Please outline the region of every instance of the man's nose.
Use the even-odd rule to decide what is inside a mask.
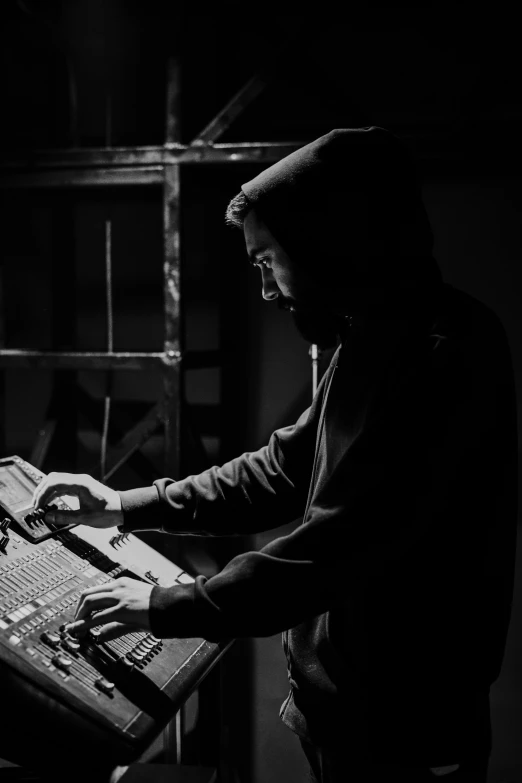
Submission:
[[[280,292],[277,284],[271,270],[265,267],[261,267],[262,283],[262,295],[265,300],[272,300],[277,298]]]

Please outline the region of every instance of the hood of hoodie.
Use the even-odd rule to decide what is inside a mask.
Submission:
[[[383,128],[373,127],[334,130],[285,157],[242,186],[242,191],[294,264],[312,271],[319,270],[317,283],[332,287],[389,289],[407,278],[424,288],[438,285],[441,281],[439,270],[432,255],[433,235],[423,203],[414,165],[406,149],[397,137]]]

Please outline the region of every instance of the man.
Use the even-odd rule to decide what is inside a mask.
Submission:
[[[35,503],[42,506],[61,494],[78,495],[80,511],[53,515],[58,524],[76,521],[100,527],[119,525],[127,531],[152,529],[179,534],[249,534],[303,518],[292,534],[274,540],[260,551],[241,554],[213,578],[197,577],[195,584],[163,588],[123,579],[84,591],[71,629],[78,633],[106,622],[106,637],[123,633],[128,626],[150,628],[156,636],[220,638],[271,635],[282,630],[291,690],[281,710],[282,720],[299,736],[316,778],[321,781],[421,781],[444,777],[449,781],[484,782],[491,745],[488,693],[500,670],[509,618],[514,567],[516,430],[513,379],[506,338],[497,317],[481,303],[443,283],[432,255],[433,238],[410,160],[398,140],[382,128],[336,130],[284,158],[249,182],[228,207],[228,221],[243,226],[249,260],[261,270],[264,299],[276,299],[292,312],[303,334],[325,345],[340,343],[311,406],[294,425],[275,432],[265,448],[181,481],[157,480],[153,486],[119,493],[84,475],[51,474],[36,491]]]

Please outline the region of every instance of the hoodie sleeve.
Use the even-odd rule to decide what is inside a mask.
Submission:
[[[495,485],[501,481],[502,459],[492,462],[489,455],[507,453],[500,423],[512,402],[504,393],[501,379],[507,377],[505,369],[480,357],[473,368],[458,355],[448,356],[448,347],[442,341],[435,358],[429,355],[416,367],[387,378],[356,424],[344,421],[345,446],[334,466],[328,464],[323,485],[319,475],[314,497],[304,523],[289,535],[275,539],[260,551],[243,553],[230,561],[222,571],[210,578],[198,576],[194,584],[152,589],[150,619],[152,632],[159,637],[202,637],[212,641],[233,637],[266,636],[288,629],[346,599],[352,574],[378,567],[377,563],[393,563],[397,553],[407,553],[424,536],[466,549],[466,530],[461,521],[469,512],[471,489],[487,484],[492,498]],[[483,514],[484,498],[477,504],[477,514]],[[330,393],[328,405],[335,404],[336,394]],[[342,408],[343,387],[337,399]]]
[[[248,535],[280,526],[303,515],[305,509],[316,446],[317,424],[325,391],[335,364],[335,355],[322,380],[311,407],[302,414],[296,424],[274,432],[267,446],[253,453],[247,453],[219,467],[215,467],[177,482],[169,478],[158,479],[152,486],[119,492],[124,516],[123,531],[155,530],[166,533],[196,535]]]

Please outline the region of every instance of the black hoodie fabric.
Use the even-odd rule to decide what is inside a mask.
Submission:
[[[351,287],[376,285],[361,260],[380,270],[379,285],[392,290],[405,271],[419,283],[400,304],[382,314],[356,315],[342,333],[341,343],[310,407],[294,425],[275,432],[266,447],[178,482],[162,478],[149,487],[121,492],[125,529],[196,535],[252,534],[301,519],[294,531],[259,550],[239,555],[213,578],[197,577],[194,584],[152,589],[150,616],[152,632],[159,637],[201,637],[212,640],[283,633],[291,691],[281,710],[283,721],[299,735],[317,743],[343,743],[349,753],[384,763],[440,765],[456,763],[490,749],[488,688],[499,674],[510,616],[516,532],[516,419],[513,375],[506,337],[497,317],[481,303],[441,282],[431,254],[432,235],[410,169],[398,144],[382,129],[334,131],[265,171],[242,188],[290,257],[312,264],[324,236],[325,259],[317,267],[318,283],[326,269]],[[363,189],[367,185],[359,222],[344,196],[346,187]],[[386,199],[394,199],[393,177],[397,189],[385,233],[379,234]],[[323,202],[342,170],[343,183],[326,207]],[[345,222],[331,226],[333,203]],[[296,203],[310,211],[305,223],[299,220]]]
[[[293,261],[313,271],[320,265],[322,277],[340,286],[389,287],[395,285],[398,279],[408,276],[427,283],[440,282],[440,273],[432,257],[433,235],[422,200],[414,166],[403,144],[386,129],[373,127],[334,130],[282,159],[242,187],[243,192]]]

